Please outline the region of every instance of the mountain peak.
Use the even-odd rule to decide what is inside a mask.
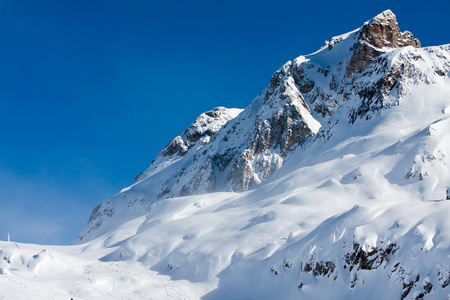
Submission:
[[[395,14],[390,10],[386,10],[365,23],[361,29],[359,38],[360,42],[366,42],[377,48],[396,48],[408,46],[412,46],[416,48],[420,48],[420,43],[409,31],[401,32],[399,28]]]
[[[358,41],[353,48],[353,55],[346,73],[346,77],[350,77],[355,71],[362,72],[373,59],[392,49],[410,46],[417,48],[421,47],[420,41],[414,37],[412,33],[408,31],[401,32],[399,28],[395,14],[390,10],[386,10],[365,23],[359,30]]]
[[[380,22],[394,20],[396,23],[396,15],[389,9],[386,10],[374,17],[369,21],[367,22],[376,22],[376,21]]]

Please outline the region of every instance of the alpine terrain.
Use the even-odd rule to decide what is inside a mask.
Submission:
[[[0,242],[0,299],[17,299],[248,299],[450,299],[450,139],[450,44],[423,48],[413,34],[399,29],[395,15],[388,9],[365,23],[360,28],[330,39],[317,52],[286,62],[272,77],[267,87],[244,109],[215,108],[202,114],[183,132],[164,147],[146,170],[136,176],[134,184],[95,207],[85,227],[72,246],[46,246]]]

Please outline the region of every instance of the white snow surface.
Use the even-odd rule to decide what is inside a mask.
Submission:
[[[450,204],[446,192],[450,184],[450,45],[418,49],[407,47],[388,51],[376,60],[394,71],[399,65],[405,72],[400,83],[383,100],[384,106],[349,121],[349,117],[360,105],[361,97],[349,91],[346,98],[329,107],[333,114],[322,116],[315,111],[307,112],[317,134],[287,157],[272,176],[250,190],[238,193],[220,192],[171,198],[155,201],[151,180],[145,179],[124,190],[97,209],[104,212],[97,230],[85,234],[85,239],[72,246],[48,246],[0,242],[0,299],[179,299],[450,299]],[[286,65],[308,63],[306,70],[317,86],[328,87],[332,76],[324,77],[314,71],[319,65],[344,81],[342,63],[356,33],[354,32],[332,39],[337,55],[332,57],[327,47],[309,56],[302,56]],[[385,75],[377,71],[380,65],[372,64],[354,80],[354,87],[369,86]],[[262,99],[257,97],[246,110],[232,110],[219,126],[237,119],[251,118],[252,112],[261,111]],[[168,178],[177,163],[175,159],[159,164],[158,176]],[[270,153],[265,159],[277,161],[276,153]],[[238,145],[243,136],[238,135],[231,143]],[[337,92],[328,88],[327,92],[332,94]]]

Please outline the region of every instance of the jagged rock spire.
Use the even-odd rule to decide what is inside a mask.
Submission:
[[[399,48],[407,46],[412,46],[419,49],[421,45],[419,40],[415,38],[411,32],[407,31],[401,32],[398,25],[396,17],[391,10],[386,10],[365,23],[361,28],[358,37],[358,41],[353,48],[353,55],[346,71],[346,77],[350,77],[355,71],[359,72],[363,71],[372,60],[385,52],[385,48]]]
[[[408,46],[410,45],[417,48],[421,47],[419,40],[414,38],[414,37],[410,31],[400,32],[396,17],[391,10],[386,10],[369,21],[364,24],[361,30],[359,40],[364,41],[375,47],[380,48],[386,47],[391,48],[396,48]]]

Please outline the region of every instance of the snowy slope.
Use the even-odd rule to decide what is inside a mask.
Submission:
[[[385,11],[356,30],[332,39],[317,52],[288,62],[274,74],[268,87],[244,110],[219,108],[201,115],[189,128],[162,150],[147,170],[138,176],[136,183],[97,207],[75,245],[62,247],[0,243],[0,292],[5,299],[41,299],[71,297],[75,299],[200,299],[450,299],[450,205],[446,192],[450,184],[450,45],[422,48],[410,32],[400,32],[392,12]]]

